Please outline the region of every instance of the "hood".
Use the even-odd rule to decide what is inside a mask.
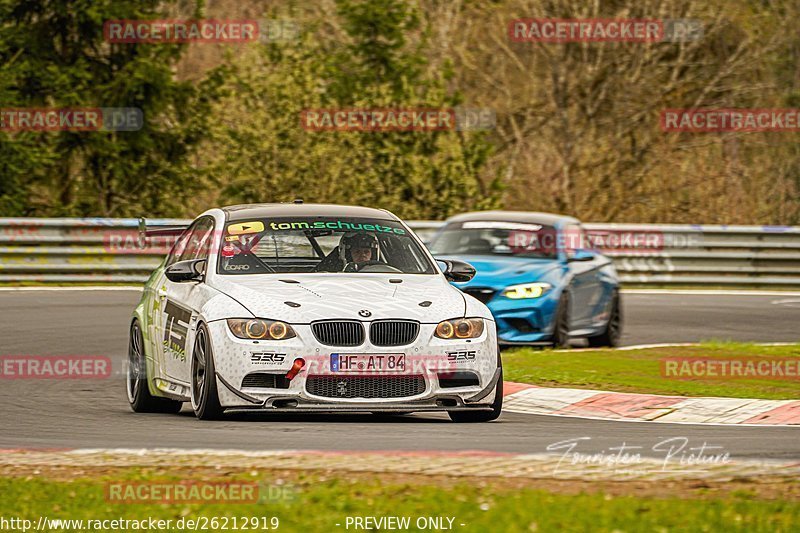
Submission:
[[[538,281],[554,270],[562,268],[562,264],[556,259],[531,258],[508,256],[466,255],[462,256],[436,256],[445,259],[457,259],[471,264],[477,271],[476,275],[469,283],[459,284],[460,287],[481,286],[500,288],[511,284],[533,282]]]
[[[236,300],[256,317],[280,320],[296,324],[329,319],[353,319],[366,321],[391,318],[416,320],[423,323],[434,323],[454,317],[464,316],[465,304],[463,295],[440,276],[431,275],[383,274],[354,273],[350,274],[281,274],[218,276],[211,282],[216,289]],[[372,314],[366,318],[359,312],[368,311]],[[426,307],[420,306],[424,302],[431,302]]]

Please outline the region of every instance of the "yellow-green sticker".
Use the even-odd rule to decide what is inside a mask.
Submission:
[[[233,235],[239,235],[257,233],[264,231],[264,226],[263,222],[259,221],[252,221],[254,222],[249,222],[234,224],[229,225],[227,229],[228,234]]]

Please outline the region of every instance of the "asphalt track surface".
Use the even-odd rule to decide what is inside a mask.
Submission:
[[[106,355],[112,358],[115,376],[105,380],[0,380],[0,448],[150,448],[157,447],[262,450],[426,450],[451,451],[484,450],[515,453],[544,453],[551,444],[569,439],[583,439],[574,451],[598,454],[618,445],[639,446],[638,454],[660,457],[664,454],[651,448],[672,437],[689,439],[685,448],[704,445],[728,452],[733,459],[767,459],[800,460],[800,428],[715,426],[611,421],[504,413],[498,421],[486,424],[453,424],[446,416],[434,414],[407,416],[242,414],[217,422],[198,422],[186,406],[180,415],[138,415],[129,411],[121,372],[127,348],[127,330],[130,314],[140,294],[133,291],[0,291],[0,355]],[[677,294],[624,294],[623,299],[625,318],[624,344],[687,342],[713,339],[764,342],[800,341],[800,296],[784,295]]]

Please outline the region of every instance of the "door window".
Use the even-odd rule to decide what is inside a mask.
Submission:
[[[180,255],[180,261],[207,258],[210,251],[211,244],[214,225],[214,219],[210,217],[204,217],[196,222],[190,229],[186,245]]]
[[[587,248],[586,244],[587,242],[584,229],[579,224],[570,224],[565,227],[564,231],[564,237],[563,246],[567,257],[574,257],[575,251]]]

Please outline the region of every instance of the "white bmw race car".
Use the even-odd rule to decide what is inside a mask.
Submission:
[[[253,410],[281,412],[347,412],[406,413],[420,411],[446,411],[454,422],[489,421],[499,417],[502,404],[502,370],[495,325],[487,306],[448,283],[468,281],[476,271],[463,261],[436,261],[409,227],[389,212],[372,208],[294,203],[234,206],[206,211],[183,230],[166,258],[150,277],[131,321],[127,386],[128,399],[135,412],[178,412],[187,400],[199,419],[217,419],[227,410]]]

